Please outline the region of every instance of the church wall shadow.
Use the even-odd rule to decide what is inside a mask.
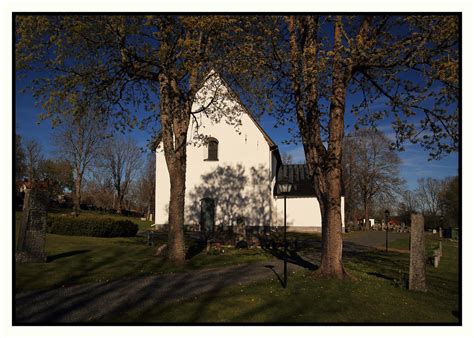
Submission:
[[[246,226],[270,226],[272,219],[271,183],[268,173],[268,169],[261,165],[257,167],[252,167],[247,170],[240,164],[232,166],[219,166],[212,171],[201,176],[201,184],[193,188],[188,194],[188,198],[191,202],[186,209],[186,219],[191,223],[199,224],[201,216],[201,199],[208,198],[214,199],[215,203],[215,223],[218,228],[223,228],[235,225],[238,222],[244,222]]]

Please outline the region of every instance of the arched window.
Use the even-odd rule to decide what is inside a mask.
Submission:
[[[218,143],[217,139],[213,138],[209,138],[208,141],[208,156],[206,160],[211,161],[218,161]]]

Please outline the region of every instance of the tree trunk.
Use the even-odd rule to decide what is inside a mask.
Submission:
[[[321,277],[328,277],[341,279],[346,276],[342,261],[342,226],[341,209],[342,155],[342,146],[344,131],[344,118],[345,104],[348,75],[351,71],[350,66],[346,68],[342,59],[342,20],[340,16],[335,18],[334,49],[335,55],[334,60],[332,84],[332,92],[329,115],[329,133],[327,157],[323,158],[324,174],[323,176],[324,184],[316,181],[314,186],[325,187],[319,190],[323,192],[320,197],[323,206],[322,215],[322,248],[321,267],[316,271],[316,276]]]
[[[185,190],[186,172],[186,157],[187,135],[190,115],[191,103],[189,103],[189,109],[183,109],[182,105],[180,101],[179,89],[175,80],[162,73],[160,76],[160,89],[161,121],[164,153],[170,180],[169,227],[167,252],[168,260],[177,264],[183,264],[185,260],[184,225]]]
[[[365,226],[365,230],[369,230],[370,228],[369,211],[368,202],[366,201],[364,201],[364,208]]]
[[[186,160],[181,158],[179,161],[177,156],[174,161],[173,165],[168,166],[170,178],[170,193],[169,216],[168,250],[168,259],[171,261],[179,264],[184,262],[185,258],[184,233],[184,217],[185,195],[185,186]]]
[[[326,179],[328,190],[324,195],[321,202],[322,206],[322,242],[321,265],[315,273],[315,277],[328,277],[342,279],[346,276],[342,261],[342,229],[341,206],[341,195],[340,172],[335,168],[328,173]]]
[[[122,213],[122,209],[123,199],[124,198],[123,194],[119,191],[117,193],[117,201],[116,212],[117,214],[121,214]]]
[[[332,95],[330,108],[329,137],[327,151],[324,145],[321,135],[321,113],[318,106],[317,49],[317,20],[313,17],[298,18],[291,16],[288,21],[290,36],[292,68],[292,81],[295,98],[296,116],[302,139],[309,172],[312,177],[316,195],[319,202],[322,219],[322,251],[321,265],[314,276],[329,277],[341,279],[346,275],[342,263],[342,241],[341,194],[342,144],[344,129],[344,112],[347,78],[346,69],[342,61],[342,43],[341,18],[337,17],[335,28],[334,64],[332,86]],[[298,34],[298,26],[305,34]],[[304,83],[300,82],[303,74]]]
[[[73,210],[75,214],[78,214],[80,212],[81,192],[82,181],[82,177],[78,176],[75,181],[74,191]]]

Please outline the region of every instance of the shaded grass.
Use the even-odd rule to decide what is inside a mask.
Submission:
[[[48,257],[48,262],[44,263],[16,264],[16,292],[20,292],[34,289],[46,289],[90,282],[102,282],[117,279],[126,279],[172,272],[177,272],[205,267],[222,266],[260,261],[269,259],[270,255],[258,249],[243,249],[223,248],[224,252],[217,255],[208,255],[203,252],[197,254],[182,266],[176,266],[168,262],[162,257],[154,257],[156,247],[148,246],[145,238],[138,237],[128,238],[105,238],[46,234],[46,243],[45,250]],[[193,242],[189,238],[188,243]]]
[[[129,312],[123,316],[112,318],[102,318],[103,321],[134,322],[212,322],[216,323],[227,322],[251,323],[256,322],[285,322],[330,323],[358,322],[401,323],[415,322],[420,323],[456,323],[458,310],[457,251],[455,243],[444,241],[445,252],[439,268],[427,267],[428,293],[409,292],[400,282],[400,272],[404,273],[408,271],[409,256],[407,254],[372,251],[350,256],[345,259],[345,267],[354,279],[341,281],[322,279],[315,280],[309,271],[302,271],[290,275],[288,289],[282,289],[277,279],[260,281],[236,287],[229,287],[191,299],[164,304],[159,304],[140,312]]]
[[[16,292],[38,289],[47,289],[84,283],[95,282],[102,282],[110,280],[139,277],[206,267],[223,266],[248,263],[269,259],[271,255],[259,249],[236,249],[228,247],[222,248],[224,252],[220,252],[215,255],[207,255],[201,246],[183,266],[176,266],[168,262],[162,257],[154,257],[157,246],[167,242],[167,233],[158,233],[156,239],[155,246],[147,246],[147,239],[142,237],[120,238],[105,238],[78,236],[67,236],[51,234],[46,234],[45,251],[49,261],[45,263],[16,264]],[[121,219],[129,219],[143,227],[149,227],[150,222],[140,221],[136,218],[97,212],[83,211],[83,215]],[[21,220],[22,212],[16,212],[16,237],[18,241],[18,233]],[[197,243],[192,238],[186,236],[186,247],[189,248]]]

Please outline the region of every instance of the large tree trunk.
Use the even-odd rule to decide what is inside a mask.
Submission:
[[[180,103],[176,81],[164,74],[160,74],[160,78],[161,108],[162,108],[161,117],[163,144],[166,162],[169,174],[170,182],[169,222],[168,245],[167,250],[168,256],[168,260],[178,264],[184,263],[185,259],[184,228],[185,184],[186,176],[186,156],[187,134],[189,122],[189,117],[188,110],[183,111]]]
[[[124,197],[121,191],[117,191],[117,205],[116,212],[117,214],[121,214],[122,213],[122,209],[123,199]]]
[[[184,235],[184,216],[185,194],[185,174],[186,164],[184,160],[179,163],[175,160],[174,166],[169,166],[170,184],[169,224],[168,243],[168,259],[173,262],[180,263],[184,262],[185,258]]]
[[[341,193],[340,174],[336,168],[327,174],[327,180],[328,191],[322,200],[322,246],[321,265],[315,274],[318,277],[329,277],[341,279],[345,277],[345,273],[342,262],[342,229],[341,206]]]
[[[184,228],[185,195],[186,177],[186,156],[187,134],[187,123],[182,120],[182,124],[176,125],[177,129],[177,134],[176,138],[174,156],[167,160],[167,164],[170,178],[170,193],[169,216],[168,251],[168,260],[180,264],[184,263],[185,257]]]
[[[364,200],[364,210],[365,226],[365,230],[369,230],[370,228],[369,210],[368,200]]]
[[[80,211],[81,194],[82,178],[81,176],[77,176],[74,183],[74,191],[73,208],[73,212],[77,215]]]
[[[319,186],[322,196],[318,199],[323,203],[322,218],[322,250],[321,267],[316,271],[316,276],[336,278],[341,279],[346,275],[343,267],[342,258],[342,226],[341,209],[342,155],[342,146],[344,131],[344,120],[345,104],[348,76],[351,72],[350,65],[346,69],[342,59],[342,24],[341,17],[336,17],[335,21],[334,44],[334,50],[335,54],[334,59],[332,85],[332,92],[329,115],[329,135],[327,156],[322,158],[324,167],[324,185],[319,182],[315,182],[315,186]]]
[[[321,113],[318,106],[317,45],[317,19],[311,16],[298,18],[291,16],[288,21],[290,36],[292,67],[292,81],[295,98],[296,116],[302,139],[309,172],[312,177],[316,195],[319,202],[322,219],[322,252],[321,265],[314,275],[342,279],[345,275],[342,263],[342,242],[341,193],[341,178],[342,142],[344,130],[344,111],[347,79],[344,66],[342,62],[342,42],[341,21],[340,17],[336,19],[335,32],[334,61],[332,87],[332,95],[330,109],[329,136],[328,148],[326,151],[321,135]],[[303,73],[304,83],[300,82]],[[298,34],[298,28],[302,33]],[[306,92],[306,96],[301,93]]]

